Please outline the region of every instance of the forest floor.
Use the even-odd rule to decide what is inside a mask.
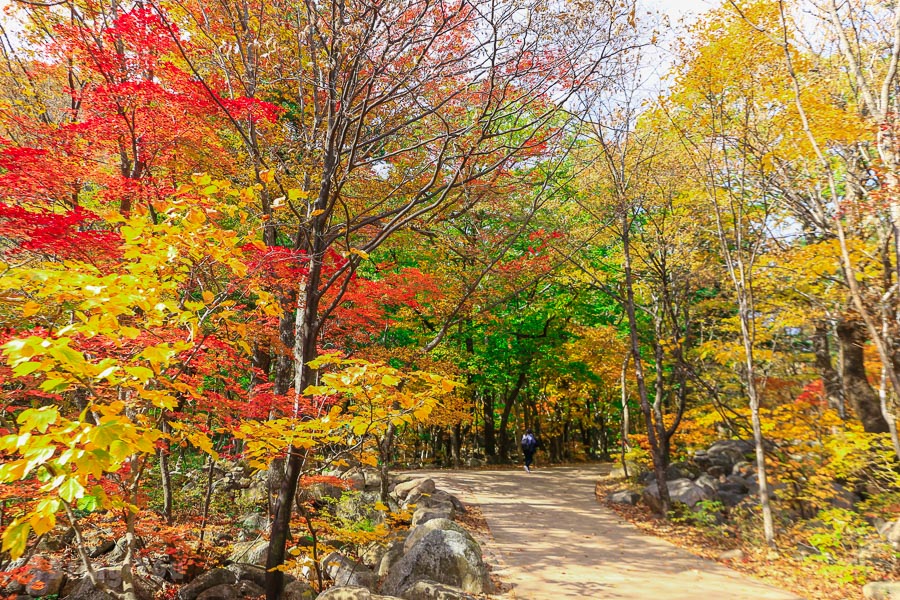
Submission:
[[[597,480],[610,471],[610,465],[591,464],[537,469],[530,474],[520,470],[430,471],[438,487],[456,495],[466,503],[476,505],[491,535],[485,547],[486,561],[494,563],[494,575],[505,583],[503,591],[519,600],[552,600],[570,598],[601,598],[605,600],[645,600],[650,597],[671,600],[695,600],[702,597],[735,600],[803,600],[800,596],[767,585],[710,560],[703,559],[663,539],[646,534],[595,500],[594,487]]]

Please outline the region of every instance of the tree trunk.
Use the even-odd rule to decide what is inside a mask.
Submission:
[[[508,430],[509,417],[524,384],[527,378],[527,367],[526,365],[520,373],[514,388],[508,395],[505,400],[499,426],[499,452],[500,458],[504,461],[509,461],[510,438]]]
[[[655,477],[660,497],[660,511],[663,516],[667,515],[670,508],[671,502],[666,482],[665,468],[660,459],[660,449],[648,394],[640,347],[637,324],[634,295],[634,285],[631,258],[629,223],[626,212],[622,218],[622,236],[624,260],[625,288],[625,307],[628,320],[631,357],[634,362],[634,369],[641,409],[647,430],[648,439],[651,449]]]
[[[853,408],[865,431],[871,433],[885,433],[889,431],[888,424],[885,420],[881,410],[881,402],[867,379],[864,361],[864,345],[866,341],[866,330],[862,323],[854,319],[843,318],[837,325],[837,333],[841,345],[843,362],[841,367],[844,390],[844,396]]]
[[[492,458],[496,457],[496,442],[494,416],[493,397],[491,393],[484,393],[481,398],[482,402],[482,413],[484,424],[484,443],[485,455]]]
[[[832,363],[829,340],[829,329],[826,323],[818,322],[813,333],[812,340],[815,358],[815,365],[823,381],[824,393],[828,406],[838,412],[842,418],[846,418],[846,414],[843,391],[841,387],[841,378]]]
[[[461,464],[462,425],[458,421],[454,426],[452,432],[452,460],[454,468],[459,468]]]

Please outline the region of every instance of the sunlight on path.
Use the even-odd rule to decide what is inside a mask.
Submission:
[[[568,598],[608,600],[803,600],[798,596],[777,590],[713,562],[696,557],[660,539],[645,535],[596,502],[593,493],[595,480],[609,467],[605,465],[539,469],[529,475],[523,471],[437,471],[428,473],[438,485],[466,501],[479,504],[495,540],[493,551],[500,554],[506,564],[501,576],[514,586],[513,591],[517,600],[552,600]]]

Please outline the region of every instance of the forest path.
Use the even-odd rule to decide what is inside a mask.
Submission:
[[[494,539],[485,550],[487,555],[499,555],[502,563],[495,571],[499,577],[513,586],[512,592],[517,600],[557,600],[569,598],[611,600],[799,600],[803,598],[756,581],[714,562],[697,557],[661,539],[646,535],[598,503],[593,495],[596,479],[609,471],[609,465],[594,465],[537,469],[530,474],[523,471],[429,471],[438,487],[454,494],[466,502],[479,505]]]

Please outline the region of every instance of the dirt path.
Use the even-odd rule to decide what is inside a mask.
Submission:
[[[594,465],[540,469],[529,474],[522,471],[446,471],[429,473],[440,487],[480,506],[494,539],[493,546],[486,552],[502,557],[500,577],[511,584],[516,600],[558,600],[568,598],[610,600],[803,600],[798,596],[777,590],[713,562],[696,557],[660,539],[645,535],[597,503],[593,494],[594,484],[609,466]]]

